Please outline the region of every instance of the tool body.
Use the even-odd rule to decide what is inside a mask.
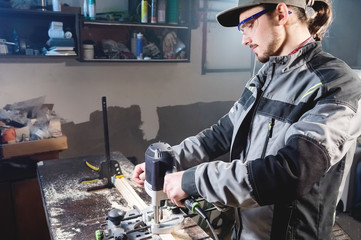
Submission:
[[[101,233],[97,231],[97,235],[101,235],[103,236],[98,238],[103,240],[108,239],[138,240],[149,239],[161,239],[157,234],[162,234],[174,232],[182,227],[184,218],[183,211],[175,212],[170,209],[165,208],[164,203],[167,199],[167,195],[163,192],[164,178],[166,174],[173,172],[175,167],[174,160],[174,156],[170,145],[162,142],[158,142],[149,146],[145,153],[145,173],[146,177],[145,186],[145,190],[151,198],[151,204],[143,210],[139,210],[135,207],[125,213],[118,214],[119,216],[115,217],[116,213],[120,213],[120,210],[114,209],[109,212],[106,220],[106,224],[101,225],[103,229]]]
[[[164,178],[167,173],[173,172],[174,164],[174,159],[171,147],[167,144],[161,142],[150,145],[145,153],[145,174],[146,178],[145,185],[145,190],[151,198],[151,205],[154,209],[154,230],[157,231],[159,227],[160,212],[160,208],[162,201],[167,199],[167,195],[163,192]]]

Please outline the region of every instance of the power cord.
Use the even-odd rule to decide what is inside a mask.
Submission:
[[[183,202],[186,207],[193,213],[195,214],[198,213],[198,214],[201,218],[205,220],[209,228],[210,229],[215,240],[219,240],[217,234],[216,234],[214,229],[210,222],[205,213],[202,209],[200,204],[192,196],[187,198],[183,200]]]

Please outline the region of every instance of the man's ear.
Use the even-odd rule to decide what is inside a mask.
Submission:
[[[284,3],[279,3],[276,8],[276,12],[278,17],[278,21],[280,25],[285,25],[287,22],[289,18],[289,14],[290,14],[289,10],[286,4]]]

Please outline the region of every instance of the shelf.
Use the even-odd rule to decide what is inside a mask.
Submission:
[[[190,62],[190,51],[191,27],[192,23],[191,18],[194,12],[191,11],[196,3],[190,0],[179,1],[178,12],[178,23],[150,23],[150,19],[147,23],[141,23],[137,11],[137,5],[129,6],[129,11],[125,18],[105,17],[98,17],[94,20],[84,19],[80,19],[79,28],[79,44],[92,44],[94,47],[94,59],[90,58],[80,50],[79,55],[79,61],[84,62],[120,62],[143,63],[172,62],[170,63],[186,62]],[[152,58],[148,60],[136,60],[136,43],[134,34],[142,33],[144,38],[143,47],[143,56]],[[174,46],[165,45],[169,42],[175,42]],[[167,15],[166,21],[170,20]],[[87,56],[85,61],[84,55]]]
[[[0,39],[6,39],[7,42],[14,42],[13,34],[14,30],[18,33],[19,52],[15,53],[12,46],[8,45],[8,54],[0,54],[0,58],[27,58],[31,59],[38,58],[47,58],[50,56],[45,56],[42,50],[46,45],[47,40],[49,39],[48,32],[51,21],[58,21],[63,23],[63,29],[71,32],[75,43],[74,47],[76,52],[78,52],[78,15],[73,13],[33,10],[29,10],[5,8],[0,8]],[[65,58],[69,56],[61,56]],[[74,57],[73,55],[68,57]]]
[[[117,26],[132,27],[155,28],[159,28],[178,29],[189,29],[189,27],[185,25],[167,24],[151,24],[133,23],[119,22],[111,21],[97,20],[89,21],[91,20],[82,21],[84,25],[91,25],[110,26]]]
[[[131,62],[136,63],[159,62],[190,62],[190,44],[191,30],[188,25],[164,24],[153,24],[131,23],[100,20],[83,20],[80,24],[80,38],[79,43],[92,44],[94,45],[94,59],[84,60],[84,55],[81,50],[79,61],[84,62]],[[132,44],[137,45],[131,40],[135,33],[142,33],[144,37],[144,57],[150,57],[150,60],[137,60],[132,51]],[[163,42],[166,36],[169,32],[174,32],[176,37],[175,41],[182,47],[182,51],[177,50],[176,45],[174,51],[164,48]],[[111,46],[105,44],[104,41],[109,41],[113,42]],[[150,48],[153,49],[157,48],[159,51],[146,51]]]
[[[165,63],[176,62],[190,62],[190,60],[188,59],[152,59],[148,60],[128,59],[88,59],[90,60],[79,59],[80,62],[118,62],[125,62],[134,63],[139,62],[137,63],[144,62],[142,63],[151,62],[161,62]]]
[[[72,16],[76,15],[74,13],[64,12],[45,11],[29,9],[24,9],[4,8],[0,8],[0,14],[3,15],[7,15],[11,16],[15,15],[18,17],[30,16],[37,17],[61,17]]]
[[[193,2],[190,0],[182,0],[179,4],[179,24],[157,23],[156,24],[135,22],[135,18],[126,18],[131,22],[111,21],[104,18],[100,18],[96,20],[85,19],[76,13],[47,11],[26,9],[22,9],[0,8],[0,39],[4,39],[8,42],[14,42],[13,33],[15,29],[19,36],[19,45],[20,51],[14,52],[15,48],[8,45],[8,53],[0,53],[1,62],[10,59],[27,59],[35,61],[41,58],[63,58],[65,59],[74,58],[81,62],[131,62],[135,63],[160,62],[190,62],[191,21]],[[56,21],[63,22],[63,29],[71,31],[74,39],[76,56],[73,55],[47,56],[43,54],[43,49],[49,39],[48,32],[51,21]],[[131,40],[135,33],[143,33],[147,46],[144,51],[144,57],[150,57],[150,60],[136,60],[134,54],[134,41]],[[178,44],[174,50],[169,50],[169,48],[165,48],[163,43],[165,36],[170,32],[174,32],[176,36],[175,40]],[[88,44],[89,42],[94,45],[94,59],[88,60],[84,60],[84,55],[81,47],[83,43]],[[104,39],[109,41],[104,44]],[[109,42],[115,43],[109,46]],[[133,44],[133,54],[128,53],[132,51]],[[124,50],[127,47],[128,52]],[[160,51],[153,51],[157,49]]]

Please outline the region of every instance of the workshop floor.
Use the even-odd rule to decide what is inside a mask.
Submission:
[[[336,223],[333,229],[333,236],[332,240],[360,240],[361,238],[361,222],[356,220],[347,213],[338,213],[336,217]]]

